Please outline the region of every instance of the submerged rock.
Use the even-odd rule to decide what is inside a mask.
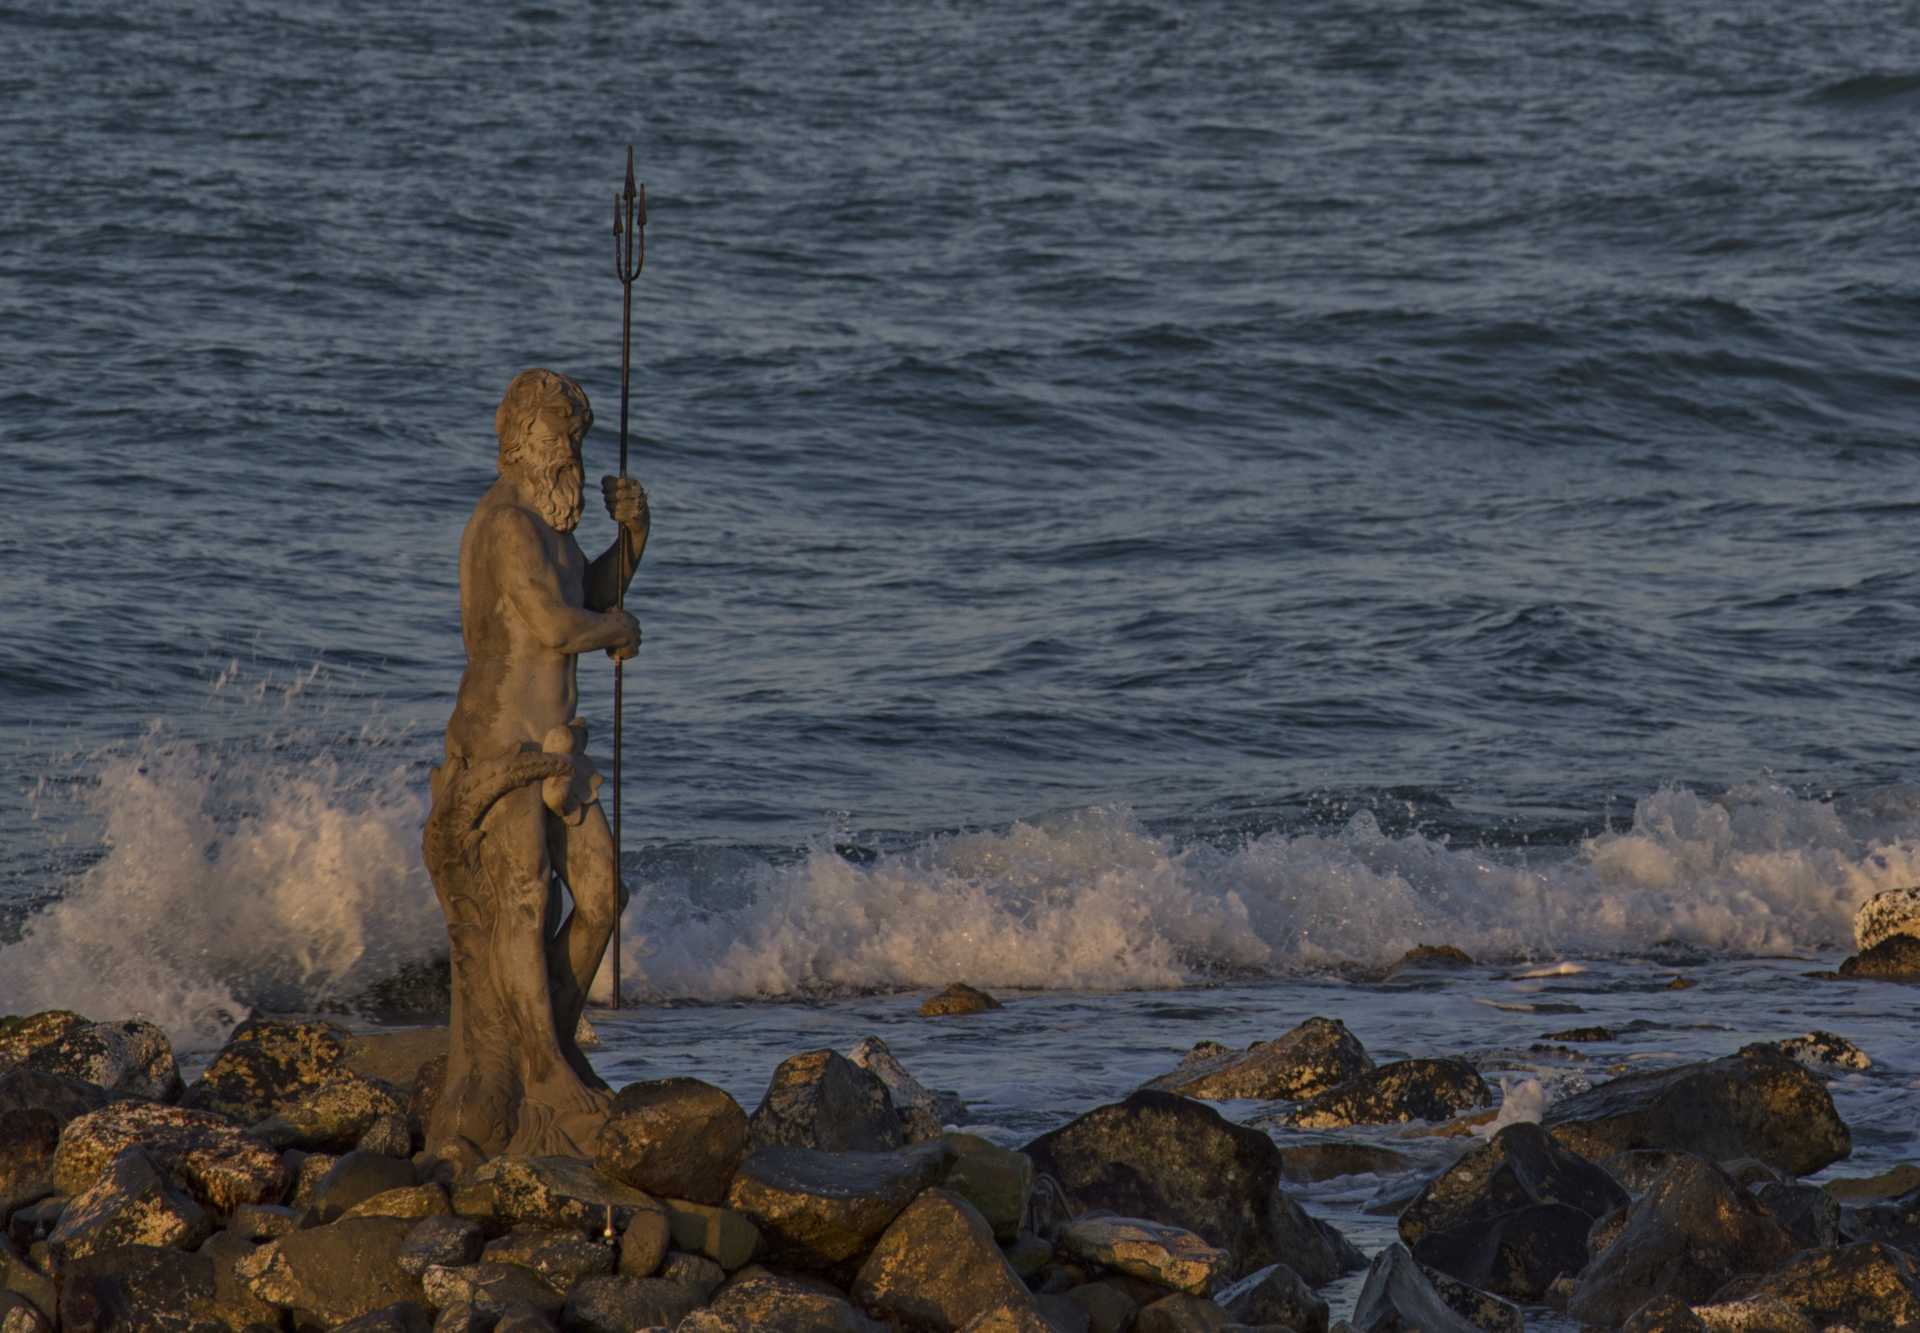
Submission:
[[[764,1238],[770,1261],[801,1269],[827,1269],[859,1256],[921,1192],[941,1178],[949,1163],[949,1149],[939,1143],[897,1153],[833,1153],[790,1147],[761,1148],[749,1157],[735,1176],[728,1204],[753,1221]]]
[[[159,1027],[137,1020],[98,1024],[68,1010],[52,1010],[24,1016],[0,1016],[0,1074],[17,1067],[79,1079],[110,1091],[158,1101],[170,1101],[179,1096],[183,1087],[171,1045]]]
[[[617,1094],[599,1140],[594,1166],[603,1175],[654,1195],[714,1204],[723,1202],[734,1174],[748,1151],[749,1117],[727,1092],[693,1078],[673,1078],[628,1085]]]
[[[919,1008],[920,1016],[927,1017],[965,1015],[1001,1008],[1001,1003],[985,992],[963,983],[955,982],[938,994],[927,999]]]
[[[832,1151],[885,1151],[903,1146],[909,1140],[904,1125],[881,1078],[830,1050],[817,1050],[789,1057],[775,1071],[763,1100],[750,1119],[751,1147],[785,1146]]]
[[[72,1120],[63,1131],[55,1154],[54,1179],[61,1194],[78,1195],[88,1190],[107,1172],[113,1159],[130,1146],[141,1147],[162,1170],[217,1213],[228,1214],[243,1204],[279,1201],[289,1180],[277,1154],[220,1116],[142,1101],[120,1101]]]
[[[1355,1125],[1401,1123],[1414,1120],[1443,1121],[1463,1112],[1492,1105],[1492,1092],[1471,1065],[1456,1059],[1409,1059],[1382,1066],[1296,1106],[1281,1117],[1283,1124],[1300,1129],[1336,1129]]]
[[[1351,1320],[1352,1329],[1365,1333],[1522,1333],[1523,1325],[1519,1309],[1496,1296],[1475,1290],[1422,1267],[1402,1244],[1395,1243],[1382,1250],[1370,1265]]]
[[[1907,934],[1893,934],[1865,950],[1844,960],[1838,970],[1841,977],[1909,982],[1920,981],[1920,937]]]
[[[1303,1100],[1346,1083],[1373,1070],[1374,1064],[1356,1037],[1340,1021],[1314,1016],[1270,1042],[1256,1042],[1243,1053],[1211,1043],[1195,1047],[1175,1070],[1142,1086],[1207,1100]]]
[[[1751,1156],[1796,1176],[1809,1173],[1849,1154],[1852,1140],[1821,1080],[1772,1047],[1755,1045],[1720,1059],[1624,1076],[1558,1102],[1548,1109],[1542,1121],[1557,1142],[1595,1161],[1627,1149],[1660,1148],[1690,1152],[1718,1160]]]
[[[1281,1159],[1273,1140],[1257,1130],[1230,1123],[1205,1104],[1169,1093],[1141,1090],[1120,1103],[1100,1107],[1026,1145],[1037,1172],[1050,1176],[1078,1210],[1101,1209],[1181,1226],[1234,1255],[1233,1276],[1242,1276],[1275,1262],[1285,1262],[1314,1286],[1365,1265],[1365,1259],[1331,1226],[1308,1216],[1280,1187]]]
[[[1877,892],[1859,908],[1854,919],[1856,946],[1863,954],[1891,937],[1902,934],[1920,938],[1920,886],[1907,886]]]

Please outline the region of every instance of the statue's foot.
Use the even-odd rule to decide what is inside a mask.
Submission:
[[[521,1107],[515,1134],[506,1151],[517,1156],[569,1156],[591,1161],[597,1152],[600,1133],[610,1114],[612,1094],[577,1086],[577,1091],[546,1088],[530,1089]]]

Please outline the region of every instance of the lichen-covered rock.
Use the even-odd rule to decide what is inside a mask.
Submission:
[[[271,1116],[343,1064],[351,1037],[344,1030],[325,1022],[284,1022],[253,1018],[239,1025],[204,1073],[182,1096],[181,1105],[189,1109],[211,1111],[250,1126]]]
[[[679,1283],[656,1279],[640,1279],[617,1275],[590,1276],[579,1281],[568,1295],[560,1322],[571,1333],[629,1333],[633,1330],[675,1326],[700,1305],[693,1292]]]
[[[1754,1045],[1721,1059],[1625,1076],[1556,1102],[1541,1121],[1558,1143],[1593,1161],[1629,1149],[1653,1148],[1683,1151],[1718,1160],[1753,1157],[1792,1175],[1805,1175],[1850,1154],[1851,1137],[1822,1081],[1771,1046]]]
[[[59,1328],[76,1331],[138,1330],[142,1333],[197,1333],[223,1324],[212,1262],[207,1256],[169,1248],[131,1245],[113,1248],[79,1258],[62,1268],[58,1315]]]
[[[221,1116],[142,1101],[129,1100],[112,1103],[69,1122],[61,1134],[54,1165],[55,1184],[61,1194],[83,1195],[106,1173],[112,1160],[128,1147],[140,1146],[164,1172],[218,1214],[226,1215],[245,1203],[278,1202],[288,1183],[285,1169],[275,1152]]]
[[[609,1224],[617,1232],[625,1227],[637,1211],[657,1211],[660,1205],[648,1194],[598,1174],[585,1162],[569,1157],[500,1157],[492,1158],[456,1184],[452,1204],[457,1215],[493,1220],[504,1227],[520,1224],[577,1229],[600,1234]]]
[[[603,1175],[656,1196],[680,1198],[710,1204],[722,1203],[733,1175],[748,1150],[749,1124],[747,1115],[727,1092],[694,1078],[672,1078],[629,1085],[617,1094],[599,1140],[594,1166]]]
[[[229,1328],[246,1329],[250,1324],[277,1328],[282,1324],[283,1311],[260,1299],[251,1289],[239,1270],[242,1263],[251,1257],[257,1247],[254,1242],[228,1229],[215,1232],[199,1246],[197,1253],[213,1263],[215,1295],[223,1323]]]
[[[1843,978],[1884,980],[1906,982],[1920,981],[1920,937],[1904,933],[1887,936],[1871,947],[1847,958],[1839,965],[1838,974]]]
[[[1078,1210],[1101,1209],[1184,1227],[1234,1255],[1233,1276],[1243,1276],[1274,1262],[1285,1262],[1312,1285],[1323,1285],[1366,1261],[1332,1226],[1308,1216],[1280,1187],[1280,1155],[1272,1140],[1259,1131],[1230,1123],[1204,1103],[1164,1092],[1140,1091],[1119,1103],[1100,1107],[1026,1145],[1036,1171],[1052,1178]]]
[[[182,1085],[173,1051],[164,1033],[152,1024],[137,1020],[96,1024],[71,1011],[53,1010],[30,1015],[0,1017],[0,1073],[18,1067],[79,1079],[110,1091],[164,1102],[179,1096]]]
[[[457,1267],[429,1266],[419,1280],[428,1304],[437,1310],[458,1306],[470,1307],[483,1315],[498,1317],[516,1306],[527,1306],[547,1314],[558,1314],[565,1302],[565,1296],[535,1271],[517,1264],[484,1262]]]
[[[355,1143],[355,1150],[374,1153],[395,1158],[410,1158],[414,1152],[415,1136],[407,1114],[402,1111],[379,1115]]]
[[[955,982],[939,993],[925,1000],[919,1008],[920,1016],[927,1017],[967,1015],[1002,1008],[1001,1003],[985,992],[963,983]]]
[[[1920,1258],[1873,1240],[1830,1249],[1802,1251],[1773,1271],[1736,1280],[1714,1294],[1714,1303],[1771,1298],[1799,1313],[1815,1328],[1846,1327],[1861,1330],[1920,1329]]]
[[[348,1207],[340,1216],[383,1216],[416,1220],[451,1213],[450,1199],[444,1187],[433,1183],[411,1186],[400,1186],[376,1193]]]
[[[1376,1067],[1357,1038],[1338,1020],[1313,1016],[1272,1041],[1255,1043],[1242,1053],[1210,1043],[1194,1049],[1173,1072],[1150,1080],[1145,1087],[1202,1099],[1307,1100],[1370,1073]]]
[[[826,1283],[790,1274],[777,1274],[756,1266],[741,1270],[713,1298],[708,1312],[716,1321],[716,1333],[756,1333],[760,1330],[782,1330],[788,1333],[885,1333],[886,1326],[873,1320],[853,1306],[840,1291]]]
[[[308,1206],[314,1220],[323,1223],[337,1220],[361,1203],[391,1191],[412,1188],[416,1182],[412,1162],[354,1150],[337,1158],[313,1189]]]
[[[483,1263],[513,1263],[532,1270],[563,1294],[583,1277],[613,1272],[616,1248],[574,1230],[547,1228],[521,1228],[488,1243],[482,1254]]]
[[[236,1209],[229,1220],[227,1230],[251,1242],[273,1239],[299,1229],[301,1218],[300,1212],[283,1205],[271,1204],[248,1204]]]
[[[424,1218],[415,1223],[407,1232],[394,1261],[404,1273],[417,1277],[433,1266],[454,1268],[478,1262],[483,1249],[485,1237],[481,1225],[471,1219],[445,1215]]]
[[[388,1116],[404,1120],[405,1103],[397,1089],[343,1067],[331,1070],[279,1106],[275,1113],[252,1125],[251,1132],[276,1148],[294,1147],[311,1151],[342,1152],[352,1151],[375,1124]]]
[[[906,1133],[884,1083],[875,1075],[830,1050],[816,1050],[789,1057],[776,1070],[763,1100],[750,1119],[751,1147],[785,1146],[834,1151],[886,1151],[906,1145]]]
[[[1773,1044],[1786,1056],[1817,1072],[1835,1070],[1862,1071],[1872,1067],[1872,1059],[1855,1044],[1845,1038],[1830,1032],[1816,1030],[1797,1037],[1784,1039]]]
[[[872,1073],[885,1084],[896,1110],[905,1115],[916,1110],[924,1113],[936,1130],[944,1125],[962,1123],[966,1117],[965,1105],[960,1097],[954,1092],[929,1090],[910,1074],[880,1038],[870,1035],[857,1043],[846,1055],[852,1063]]]
[[[1207,1297],[1223,1281],[1231,1265],[1231,1256],[1188,1230],[1142,1219],[1105,1215],[1077,1219],[1062,1227],[1054,1239],[1058,1248],[1076,1259],[1176,1290]]]
[[[990,1223],[997,1239],[1005,1245],[1018,1236],[1033,1187],[1033,1166],[1026,1154],[1000,1147],[971,1134],[948,1133],[941,1140],[952,1150],[953,1158],[942,1185],[969,1201]]]
[[[70,1202],[47,1242],[61,1263],[120,1246],[131,1244],[192,1250],[212,1233],[213,1225],[205,1210],[184,1192],[174,1188],[145,1152],[136,1147],[120,1152],[93,1186]]]
[[[770,1261],[804,1270],[829,1268],[858,1256],[927,1187],[942,1177],[949,1163],[949,1151],[944,1144],[932,1144],[893,1153],[827,1152],[788,1147],[761,1148],[750,1156],[735,1175],[728,1205],[753,1221],[764,1238]]]
[[[289,1308],[330,1325],[342,1323],[400,1301],[423,1299],[420,1280],[400,1267],[398,1256],[414,1223],[405,1219],[354,1218],[307,1229],[262,1244],[237,1265],[237,1272],[255,1296],[272,1304]]]
[[[1888,938],[1901,934],[1920,938],[1920,886],[1906,886],[1877,892],[1857,910],[1854,922],[1856,946],[1862,952],[1870,950]]]
[[[1284,1264],[1278,1264],[1230,1295],[1222,1293],[1223,1309],[1233,1322],[1248,1326],[1280,1325],[1301,1333],[1328,1333],[1329,1309],[1327,1303],[1317,1298],[1299,1276]]]
[[[1471,1065],[1456,1059],[1410,1059],[1381,1066],[1293,1107],[1280,1118],[1284,1124],[1297,1129],[1335,1129],[1356,1125],[1445,1120],[1461,1112],[1492,1105],[1492,1092]]]
[[[985,1220],[959,1196],[935,1187],[924,1192],[886,1227],[859,1270],[851,1294],[858,1304],[875,1315],[934,1330],[957,1331],[981,1314],[1001,1306],[1031,1306],[1031,1298],[1024,1284],[1006,1263]]]
[[[1523,1322],[1519,1309],[1494,1295],[1474,1289],[1419,1265],[1405,1246],[1395,1243],[1382,1250],[1370,1265],[1350,1323],[1358,1333],[1488,1333],[1521,1333]]]
[[[1795,1248],[1791,1238],[1744,1189],[1712,1162],[1696,1157],[1682,1158],[1630,1207],[1616,1236],[1579,1276],[1567,1312],[1585,1323],[1616,1327],[1653,1297],[1667,1295],[1692,1303],[1705,1300],[1724,1284],[1738,1275],[1766,1271],[1785,1259]]]

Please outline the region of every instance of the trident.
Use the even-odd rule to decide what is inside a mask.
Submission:
[[[613,221],[615,273],[623,288],[623,310],[620,415],[619,476],[628,476],[628,437],[632,286],[644,267],[646,210],[644,185],[636,192],[632,148],[629,144],[624,190],[615,195]],[[621,779],[624,658],[615,658],[613,711],[612,832],[616,894],[621,892]],[[620,957],[620,905],[617,897],[612,940],[612,1008],[619,1009],[621,1002]],[[620,590],[616,604],[624,610],[624,579],[630,559],[628,532],[624,525],[619,527]]]

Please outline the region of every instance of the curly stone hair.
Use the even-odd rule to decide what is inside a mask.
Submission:
[[[538,420],[544,417],[565,423],[582,435],[592,427],[594,416],[584,389],[570,377],[542,368],[521,371],[509,384],[496,411],[495,428],[499,446],[498,464],[502,470],[521,461],[526,437]]]

